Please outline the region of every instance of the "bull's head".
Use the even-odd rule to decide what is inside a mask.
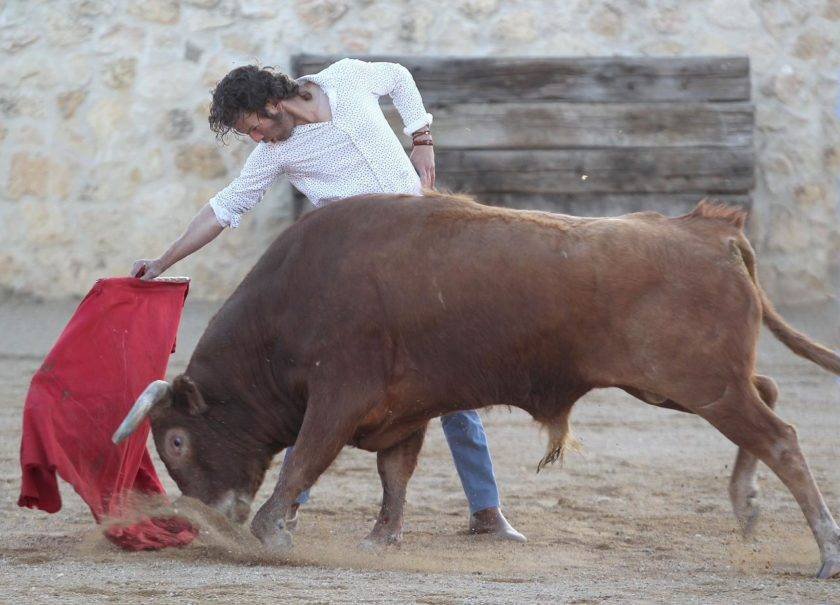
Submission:
[[[156,448],[168,471],[184,495],[196,498],[220,511],[233,521],[241,523],[247,519],[252,501],[272,457],[239,428],[236,416],[232,414],[229,406],[219,404],[209,405],[196,384],[187,375],[180,375],[170,384],[161,380],[155,381],[146,388],[113,436],[113,442],[119,443],[133,432],[147,416],[150,420]]]

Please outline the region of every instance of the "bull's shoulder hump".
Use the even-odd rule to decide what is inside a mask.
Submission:
[[[727,224],[739,230],[743,229],[747,219],[748,213],[740,207],[733,206],[712,200],[704,197],[690,213],[679,217],[676,220],[684,222],[705,221],[715,221],[721,224]]]

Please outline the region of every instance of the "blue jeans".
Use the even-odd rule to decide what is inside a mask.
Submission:
[[[486,436],[479,414],[473,410],[454,413],[441,417],[442,426],[464,491],[468,501],[471,514],[486,509],[500,506],[500,499]],[[309,499],[309,489],[299,495],[296,502],[304,505]],[[281,470],[281,475],[285,470],[293,447],[288,447]]]

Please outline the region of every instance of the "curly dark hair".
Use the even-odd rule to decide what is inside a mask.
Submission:
[[[227,74],[211,92],[212,101],[208,120],[212,131],[216,133],[217,139],[224,142],[224,136],[234,129],[234,125],[243,115],[254,112],[265,116],[265,106],[268,102],[300,95],[308,99],[309,93],[300,92],[298,83],[284,74],[276,71],[271,67],[261,67],[249,65],[236,68]]]

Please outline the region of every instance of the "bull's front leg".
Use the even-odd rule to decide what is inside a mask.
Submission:
[[[299,456],[297,446],[294,451],[290,454],[291,458],[285,472],[282,473],[272,494],[255,515],[251,523],[251,532],[267,547],[274,550],[286,550],[292,547],[292,537],[287,527],[292,518],[292,505],[299,494],[312,485],[317,478],[309,480],[310,473],[303,469],[293,469],[294,462]]]
[[[423,427],[398,444],[377,453],[377,465],[383,489],[383,494],[380,512],[374,527],[363,543],[364,546],[395,544],[401,542],[407,484],[415,469],[426,431],[426,426]]]
[[[287,550],[292,546],[292,538],[287,523],[293,518],[292,507],[295,500],[303,490],[310,488],[335,459],[354,432],[359,419],[365,415],[349,403],[345,404],[346,399],[334,397],[310,397],[305,416],[287,467],[281,475],[271,496],[255,515],[251,523],[251,531],[268,549]]]

